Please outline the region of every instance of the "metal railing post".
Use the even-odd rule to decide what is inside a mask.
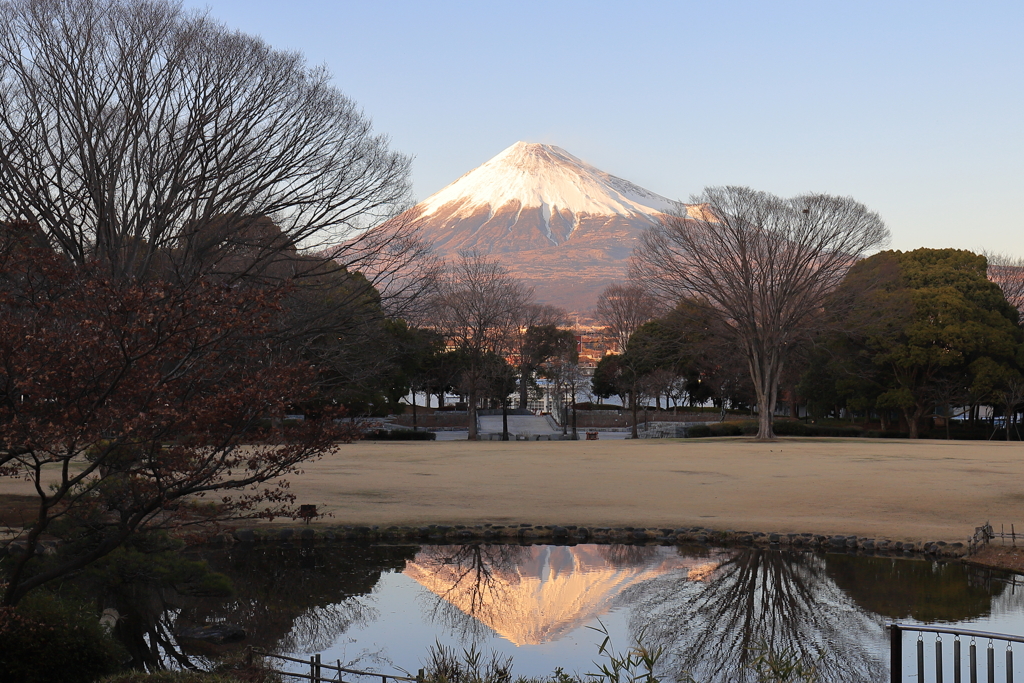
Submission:
[[[1013,683],[1013,653],[1011,644],[1007,642],[1006,659],[1006,683]]]
[[[902,666],[903,662],[902,647],[902,634],[900,626],[896,623],[890,625],[890,657],[891,683],[902,683]]]
[[[973,638],[970,645],[970,683],[978,683],[977,670],[977,662],[976,643]]]
[[[962,672],[961,649],[961,641],[959,636],[957,635],[954,640],[954,683],[962,683]]]
[[[283,676],[307,680],[311,683],[328,683],[342,681],[342,673],[348,673],[362,677],[380,678],[382,683],[399,683],[426,683],[424,670],[420,670],[417,677],[393,675],[345,668],[341,666],[341,659],[337,660],[337,666],[329,664],[324,665],[320,654],[313,655],[306,659],[271,653],[257,647],[250,647],[250,653],[259,657],[266,662],[267,671]],[[276,660],[309,666],[309,674],[303,673],[284,671],[271,668],[270,660]],[[324,675],[324,667],[329,671],[337,671],[337,676]]]
[[[924,652],[924,646],[923,635],[919,635],[917,642],[917,681],[925,681],[924,668],[924,663],[925,659]]]
[[[941,636],[937,634],[935,645],[936,683],[943,683],[943,672],[942,649],[942,643]]]
[[[988,682],[991,683],[995,683],[995,675],[994,652],[993,642],[990,638],[987,650],[987,660]]]

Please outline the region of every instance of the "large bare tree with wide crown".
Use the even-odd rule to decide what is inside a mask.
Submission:
[[[205,14],[166,0],[6,0],[0,3],[0,220],[37,224],[53,246],[77,264],[98,260],[113,275],[189,279],[214,269],[221,277],[279,279],[306,275],[322,280],[325,267],[375,274],[382,285],[394,286],[396,267],[422,254],[409,223],[392,224],[385,232],[366,229],[398,214],[408,203],[409,158],[390,149],[387,138],[374,132],[370,120],[336,86],[325,67],[309,67],[300,53],[273,49],[259,38],[231,30]],[[283,255],[298,248],[305,259],[282,266]],[[267,234],[268,218],[277,234]]]
[[[702,208],[685,216],[671,217],[643,233],[630,264],[633,278],[673,304],[686,297],[704,302],[721,323],[724,333],[746,360],[755,389],[759,420],[758,439],[774,439],[773,422],[781,376],[789,348],[808,332],[827,295],[840,283],[850,267],[868,251],[885,245],[890,233],[880,217],[852,198],[809,193],[788,199],[744,187],[710,187],[690,201]]]

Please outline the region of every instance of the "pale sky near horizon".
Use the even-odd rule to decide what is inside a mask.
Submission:
[[[496,1],[486,2],[185,0],[233,28],[261,36],[275,48],[303,51],[311,64],[326,64],[340,89],[357,102],[395,149],[413,156],[414,197],[420,201],[519,140],[555,144],[599,168],[668,197],[684,200],[707,185],[747,185],[785,196],[812,190],[853,196],[881,214],[893,233],[891,248],[946,247],[993,250],[1024,256],[1024,2],[739,2],[618,2]]]

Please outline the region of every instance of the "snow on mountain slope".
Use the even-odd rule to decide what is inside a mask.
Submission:
[[[594,167],[554,145],[518,142],[409,210],[399,220],[414,222],[437,253],[451,259],[460,251],[473,250],[498,256],[513,273],[535,288],[538,300],[582,313],[593,306],[601,290],[610,283],[625,280],[629,258],[639,234],[669,213],[693,210],[686,205],[671,200]]]
[[[427,552],[418,554],[415,560],[407,564],[403,573],[466,615],[489,627],[494,633],[516,645],[539,645],[555,641],[610,611],[619,597],[632,586],[670,573],[692,581],[705,581],[729,555],[716,552],[705,558],[682,557],[672,549],[653,547],[651,555],[631,563],[614,563],[602,546],[526,546],[515,561],[504,566],[487,565],[479,575],[461,565],[438,563]]]
[[[534,143],[518,142],[433,195],[420,204],[423,216],[433,215],[448,204],[465,202],[472,206],[489,205],[495,212],[506,205],[517,204],[523,208],[541,208],[545,218],[565,212],[576,214],[632,216],[670,212],[679,209],[681,205],[620,178],[608,174],[586,163],[557,146]]]

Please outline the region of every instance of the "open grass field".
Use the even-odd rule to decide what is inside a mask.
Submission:
[[[1024,530],[1024,443],[793,438],[765,444],[739,438],[723,439],[547,442],[423,442],[359,443],[348,445],[306,467],[304,474],[291,480],[299,503],[311,503],[335,515],[324,522],[386,525],[512,523],[669,527],[702,525],[720,530],[838,533],[902,540],[965,540],[975,527],[987,521]]]
[[[746,438],[718,439],[550,442],[360,442],[339,447],[290,480],[298,501],[334,514],[319,524],[395,525],[512,523],[663,527],[704,526],[720,530],[846,534],[898,540],[964,541],[976,526],[988,521],[1024,530],[1024,443],[797,438],[762,444]],[[0,496],[31,493],[24,482],[0,479]]]

